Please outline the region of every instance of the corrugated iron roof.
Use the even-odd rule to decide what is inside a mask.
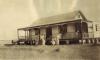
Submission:
[[[72,21],[77,19],[74,18],[80,14],[82,16],[83,20],[87,20],[86,19],[82,12],[78,11],[73,11],[73,12],[61,14],[60,15],[52,16],[44,18],[39,19],[30,26],[35,26],[48,24],[57,23],[67,21]]]
[[[52,16],[44,18],[39,19],[30,26],[29,27],[23,28],[19,28],[21,29],[25,29],[29,28],[29,30],[31,26],[32,27],[41,26],[42,24],[42,26],[52,24],[63,22],[75,21],[81,19],[85,21],[87,21],[87,20],[84,15],[81,11],[75,11],[67,13],[66,13],[54,16]],[[75,17],[80,15],[82,17],[78,19],[78,18]]]

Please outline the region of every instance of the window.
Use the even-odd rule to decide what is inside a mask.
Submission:
[[[100,31],[100,27],[97,23],[95,26],[96,31]]]

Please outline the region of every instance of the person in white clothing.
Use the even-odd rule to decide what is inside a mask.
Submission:
[[[45,45],[45,35],[41,35],[40,38],[42,41],[42,45]]]

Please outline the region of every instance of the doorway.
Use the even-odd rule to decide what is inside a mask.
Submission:
[[[52,27],[47,27],[46,30],[46,43],[47,45],[51,45],[52,35]]]

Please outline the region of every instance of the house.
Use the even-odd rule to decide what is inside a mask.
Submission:
[[[54,44],[58,45],[61,44],[65,44],[80,43],[95,43],[99,41],[100,34],[100,30],[99,25],[93,22],[94,21],[89,21],[84,15],[81,11],[75,11],[73,12],[72,12],[64,14],[53,16],[45,18],[40,19],[41,22],[36,25],[23,28],[20,28],[16,31],[18,31],[18,43],[22,41],[24,41],[25,44],[37,44],[35,45],[39,44],[43,45],[48,44],[46,45]],[[20,36],[21,32],[20,34],[19,31],[24,31],[24,36]]]

